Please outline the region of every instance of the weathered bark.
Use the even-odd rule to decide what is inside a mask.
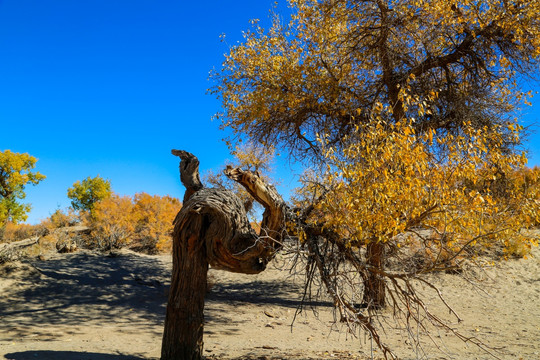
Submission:
[[[286,205],[272,186],[266,184],[255,174],[237,169],[227,169],[227,175],[245,186],[266,209],[263,217],[262,236],[256,234],[249,222],[243,204],[235,194],[225,189],[204,189],[199,179],[197,158],[191,154],[180,150],[172,150],[173,154],[181,157],[180,169],[181,179],[186,188],[183,205],[174,222],[173,241],[173,270],[165,323],[161,360],[182,359],[201,359],[203,344],[203,315],[208,265],[218,269],[249,274],[254,274],[263,271],[280,241],[285,217]]]
[[[172,154],[181,158],[182,160],[179,165],[180,178],[186,189],[184,196],[184,203],[190,198],[193,193],[203,188],[200,178],[198,168],[199,164],[199,160],[192,154],[182,150],[177,150],[173,149],[171,152]]]
[[[373,308],[377,309],[385,306],[385,284],[384,277],[377,272],[378,269],[383,269],[384,263],[385,247],[384,243],[374,241],[367,244],[366,255],[366,261],[369,268],[368,274],[366,279],[364,279],[364,286],[363,303],[369,308]]]
[[[12,261],[16,260],[22,256],[21,253],[22,249],[31,246],[39,242],[40,236],[36,236],[30,238],[9,243],[0,244],[0,264],[5,262]]]
[[[208,264],[204,247],[200,241],[201,231],[204,231],[205,215],[194,215],[190,212],[186,212],[179,215],[175,221],[173,251],[173,268],[170,292],[165,321],[161,359],[163,360],[184,359],[188,360],[202,359],[203,353],[203,323],[204,297],[206,292]]]
[[[257,174],[237,168],[227,167],[225,173],[228,177],[242,185],[254,199],[264,207],[263,219],[261,223],[260,240],[266,247],[266,251],[265,255],[268,257],[272,256],[273,252],[281,247],[281,241],[284,235],[285,223],[287,219],[288,207],[275,188],[270,184],[265,183]]]

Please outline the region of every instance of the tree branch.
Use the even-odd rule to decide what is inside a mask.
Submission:
[[[192,154],[188,152],[181,150],[176,150],[175,149],[171,150],[172,154],[181,158],[181,161],[179,166],[180,172],[180,178],[186,189],[183,201],[184,203],[190,198],[192,194],[198,191],[203,188],[203,186],[200,180],[199,171],[198,169],[199,165],[199,160]]]
[[[271,249],[276,249],[280,247],[281,240],[283,236],[289,208],[277,191],[274,186],[268,184],[257,174],[250,171],[246,171],[239,168],[233,168],[229,166],[223,171],[227,177],[243,186],[250,195],[265,208],[261,225],[260,235],[265,234],[265,242],[269,245]]]

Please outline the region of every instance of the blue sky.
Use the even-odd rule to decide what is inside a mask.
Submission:
[[[48,177],[36,187],[27,187],[27,200],[34,207],[27,221],[35,222],[50,215],[56,208],[69,206],[66,191],[77,180],[98,175],[110,179],[115,192],[129,195],[140,192],[181,197],[184,190],[178,177],[178,158],[169,154],[172,148],[186,149],[200,158],[202,171],[218,167],[230,154],[221,139],[226,135],[210,117],[219,110],[219,104],[213,95],[207,95],[209,70],[220,65],[229,45],[220,42],[220,34],[225,33],[229,44],[237,43],[252,18],[266,19],[274,1],[263,0],[251,1],[100,0],[84,1],[61,0],[0,0],[0,150],[9,149],[16,152],[27,152],[38,158],[37,169]]]
[[[28,221],[34,223],[50,215],[58,207],[68,207],[67,190],[76,180],[98,175],[110,179],[115,192],[128,195],[143,191],[153,194],[182,196],[184,190],[178,178],[178,159],[169,154],[172,148],[186,149],[199,157],[202,172],[217,167],[230,156],[222,138],[226,135],[210,117],[219,110],[219,102],[205,91],[211,86],[207,76],[212,68],[220,66],[228,45],[220,42],[219,34],[226,34],[229,45],[241,39],[241,32],[249,28],[249,20],[256,18],[266,22],[274,1],[264,0],[215,0],[211,1],[161,0],[0,0],[0,150],[9,149],[16,152],[27,152],[38,158],[37,169],[48,178],[37,186],[27,188],[27,201],[33,205]],[[276,175],[281,181],[282,192],[294,182],[284,161]],[[540,164],[540,137],[536,133],[530,140],[529,146],[533,152],[532,164]],[[526,109],[525,124],[536,121],[540,112],[540,102],[536,97],[533,107]]]

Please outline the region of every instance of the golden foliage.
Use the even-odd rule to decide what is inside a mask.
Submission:
[[[150,195],[144,192],[135,195],[134,200],[135,204],[134,209],[136,220],[135,236],[141,241],[144,246],[162,252],[169,252],[172,248],[172,237],[173,223],[174,219],[181,208],[181,204],[179,200],[167,195],[162,197],[157,195]]]
[[[324,215],[325,225],[340,234],[347,247],[360,247],[372,242],[387,242],[390,247],[406,251],[407,247],[415,245],[410,239],[397,236],[408,232],[416,232],[420,229],[429,229],[437,235],[422,238],[427,250],[445,255],[440,261],[462,255],[471,255],[487,248],[499,245],[507,248],[511,245],[527,248],[538,241],[520,230],[535,224],[539,217],[538,194],[533,192],[530,185],[539,181],[538,171],[524,170],[526,159],[524,154],[506,154],[502,138],[497,132],[476,130],[468,124],[462,124],[463,134],[456,136],[448,134],[438,138],[439,151],[434,153],[430,148],[435,137],[432,130],[420,135],[415,134],[413,123],[386,124],[376,120],[348,138],[349,145],[341,152],[332,147],[326,147],[327,171],[315,182],[310,178],[311,186],[318,183],[325,187],[325,195],[317,205],[318,213]],[[504,188],[504,196],[497,195],[492,185],[498,183],[503,174],[508,174],[516,179]],[[325,147],[325,137],[320,137],[321,144]]]
[[[179,199],[167,196],[150,195],[146,193],[140,193],[132,197],[114,194],[108,198],[95,203],[90,221],[90,225],[92,229],[91,245],[101,248],[120,248],[126,246],[136,246],[148,252],[163,251],[169,251],[172,247],[171,235],[173,227],[172,223],[181,206]]]
[[[425,0],[369,1],[288,0],[293,13],[290,21],[284,24],[277,14],[270,29],[264,29],[255,23],[254,28],[244,33],[244,42],[232,47],[223,64],[221,71],[213,75],[217,85],[212,89],[222,100],[223,112],[218,114],[224,128],[232,129],[235,135],[232,140],[246,138],[268,145],[285,145],[296,157],[309,159],[318,153],[316,136],[325,132],[330,143],[338,145],[354,124],[369,122],[371,118],[379,117],[388,122],[416,118],[415,129],[442,129],[453,131],[465,120],[478,130],[491,123],[502,125],[519,105],[526,103],[531,93],[518,89],[517,78],[536,73],[540,51],[540,3],[536,1],[468,1]]]
[[[135,229],[136,219],[133,212],[134,205],[131,198],[127,196],[121,196],[113,193],[111,196],[93,204],[92,214],[90,217],[90,222],[92,230],[92,241],[96,247],[106,249],[123,247],[127,245]]]
[[[304,248],[308,249],[307,272],[316,267],[328,293],[332,297],[341,318],[352,328],[358,325],[369,332],[384,354],[393,357],[390,348],[381,340],[378,329],[372,326],[376,309],[386,304],[393,308],[394,320],[407,324],[406,329],[410,331],[410,319],[424,330],[427,323],[450,331],[451,325],[430,312],[413,280],[437,290],[425,274],[441,271],[459,273],[472,264],[481,266],[486,261],[477,256],[488,252],[503,256],[527,256],[531,246],[538,246],[537,234],[523,230],[535,224],[539,216],[538,187],[540,180],[538,171],[525,169],[525,154],[509,152],[505,140],[509,138],[518,143],[519,130],[514,123],[507,124],[507,134],[503,134],[503,129],[477,129],[465,121],[457,133],[435,134],[434,128],[417,134],[414,121],[386,122],[377,117],[361,126],[357,125],[350,135],[344,138],[345,147],[334,146],[323,133],[318,139],[324,155],[325,169],[322,173],[308,172],[304,178],[304,185],[298,193],[297,210],[298,220],[288,226],[289,234],[296,236]],[[360,298],[367,311],[358,310],[354,305]],[[306,289],[315,282],[308,277]],[[445,304],[451,313],[456,314],[449,304]],[[480,341],[474,341],[479,347],[485,345]],[[455,332],[463,341],[467,338]]]
[[[67,212],[60,209],[56,209],[54,213],[50,215],[49,219],[50,223],[50,227],[55,228],[59,228],[71,226],[79,221],[76,214],[71,210],[73,209],[68,209]]]

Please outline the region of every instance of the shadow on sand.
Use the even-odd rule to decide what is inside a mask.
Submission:
[[[32,278],[15,279],[28,285],[11,287],[5,290],[4,296],[0,299],[1,332],[8,331],[15,338],[28,335],[36,336],[41,341],[54,340],[56,334],[48,329],[49,325],[67,325],[74,332],[84,331],[83,326],[88,322],[103,325],[110,323],[129,326],[146,325],[153,326],[163,324],[167,299],[166,295],[170,276],[170,269],[157,258],[129,253],[122,254],[117,257],[108,257],[101,254],[81,252],[45,261],[30,261],[31,265],[37,270]],[[138,321],[130,323],[136,317]]]
[[[302,288],[299,284],[295,284],[288,281],[279,281],[273,280],[267,281],[253,280],[244,282],[217,284],[214,285],[206,297],[207,303],[217,302],[240,306],[246,303],[257,305],[275,305],[287,308],[295,309],[301,307],[332,307],[331,303],[327,301],[313,300],[314,301],[306,300],[304,303],[301,298]]]
[[[15,279],[27,284],[26,286],[16,286],[5,289],[5,296],[0,297],[0,340],[10,340],[31,335],[42,341],[51,341],[64,334],[56,332],[48,326],[68,326],[70,333],[83,333],[85,324],[124,326],[130,331],[136,332],[142,330],[155,332],[156,337],[161,337],[161,327],[164,321],[170,278],[171,264],[162,258],[125,252],[115,257],[108,257],[103,254],[88,252],[80,252],[61,256],[44,261],[29,261],[34,269],[31,275],[28,271],[22,275],[26,278]],[[238,306],[243,304],[266,305],[276,305],[291,308],[295,308],[301,305],[300,294],[301,286],[280,279],[263,281],[247,277],[239,281],[226,281],[215,284],[207,296],[207,306],[206,317],[208,321],[227,322],[234,321],[234,314],[224,314],[217,309],[213,311],[211,304],[227,304]],[[303,305],[318,306],[332,306],[324,301]]]
[[[127,251],[113,257],[91,252],[79,252],[55,257],[45,261],[35,260],[20,264],[18,269],[6,271],[6,277],[14,281],[13,285],[6,287],[0,297],[0,341],[58,341],[72,336],[89,334],[89,329],[95,329],[88,341],[103,341],[99,328],[116,329],[124,336],[146,334],[147,338],[158,343],[161,339],[171,272],[171,262],[164,257],[145,256]],[[205,314],[207,324],[214,323],[227,324],[224,334],[234,334],[240,326],[250,326],[237,318],[233,309],[245,305],[263,306],[270,305],[288,308],[296,308],[302,304],[300,297],[302,286],[279,277],[266,280],[241,276],[222,278],[214,283],[211,291],[207,294]],[[37,350],[14,352],[4,355],[9,360],[41,359],[46,360],[143,360],[145,355],[139,354],[131,355],[99,353],[105,349],[98,347],[98,352]],[[319,306],[332,306],[327,302],[316,302],[302,305]],[[239,359],[252,359],[248,356]]]
[[[10,360],[33,360],[37,359],[42,360],[143,360],[146,359],[138,356],[116,354],[108,354],[88,352],[60,351],[49,351],[39,350],[37,351],[29,351],[10,353],[5,355],[5,359]]]

